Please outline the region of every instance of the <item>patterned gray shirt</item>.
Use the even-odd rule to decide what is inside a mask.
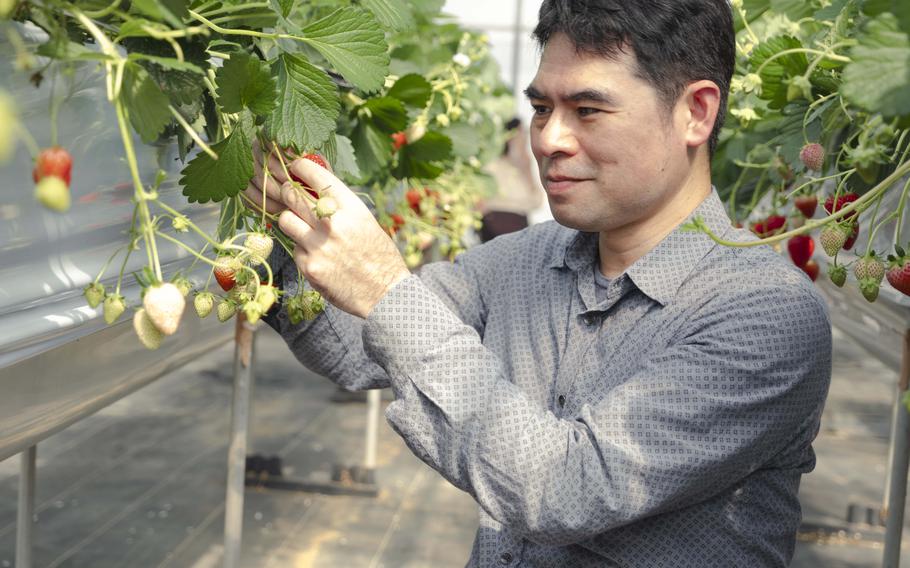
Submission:
[[[283,312],[267,317],[303,364],[351,389],[391,386],[396,396],[385,415],[415,454],[479,503],[480,521],[469,567],[777,567],[789,564],[800,519],[797,493],[801,475],[815,467],[812,447],[830,378],[831,332],[825,304],[806,275],[767,247],[737,248],[718,246],[704,234],[677,229],[597,295],[595,278],[598,256],[597,234],[577,232],[550,221],[497,239],[462,254],[454,263],[434,263],[396,285],[364,321],[332,308],[311,324],[292,326]],[[717,193],[712,193],[696,211],[716,233],[736,241],[753,237],[732,227]],[[272,264],[283,263],[282,277],[285,290],[296,291],[296,271],[284,253],[275,253]]]

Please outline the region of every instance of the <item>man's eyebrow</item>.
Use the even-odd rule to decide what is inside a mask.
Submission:
[[[595,89],[584,89],[584,90],[573,93],[563,98],[569,102],[592,102],[599,103],[610,106],[615,106],[616,102],[615,98],[607,92]],[[529,86],[523,91],[527,98],[534,100],[548,100],[551,99],[533,86]]]

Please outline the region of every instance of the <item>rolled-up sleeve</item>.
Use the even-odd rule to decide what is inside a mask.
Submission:
[[[552,545],[578,543],[621,525],[708,499],[797,448],[804,449],[814,438],[828,385],[831,360],[830,324],[824,304],[804,286],[762,287],[720,294],[696,310],[669,346],[638,366],[628,379],[571,415],[560,417],[529,398],[503,373],[503,364],[483,344],[476,330],[466,324],[419,279],[412,277],[400,282],[372,311],[362,332],[366,353],[388,373],[397,399],[387,408],[387,418],[414,453],[458,487],[470,493],[492,517],[534,542]]]

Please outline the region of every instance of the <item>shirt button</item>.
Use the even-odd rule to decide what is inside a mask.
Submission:
[[[503,553],[500,557],[500,563],[504,565],[510,564],[512,562],[513,558],[513,557],[510,553],[506,552],[507,553]]]
[[[597,321],[597,319],[595,315],[591,314],[587,314],[583,316],[583,320],[586,325],[590,326],[594,325]]]
[[[557,400],[558,404],[560,407],[564,407],[566,400],[564,395],[559,395]]]

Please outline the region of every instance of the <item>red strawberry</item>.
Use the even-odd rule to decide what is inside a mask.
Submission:
[[[804,265],[800,267],[803,269],[813,282],[816,281],[819,274],[819,266],[814,260],[810,260]]]
[[[385,225],[385,230],[390,236],[394,236],[397,232],[405,223],[405,219],[401,215],[396,213],[393,213],[389,215],[391,222],[390,224]]]
[[[391,135],[393,143],[393,149],[396,151],[408,144],[407,134],[403,131],[397,132]]]
[[[68,187],[71,183],[71,178],[72,158],[68,151],[59,146],[53,146],[42,150],[37,157],[35,166],[33,170],[33,179],[35,183],[48,176],[56,176],[63,180]]]
[[[813,217],[817,207],[818,200],[816,195],[803,195],[801,196],[797,196],[794,200],[794,206],[802,213],[804,217],[809,218]]]
[[[799,157],[808,170],[821,171],[824,163],[825,151],[823,145],[816,143],[808,143],[800,151]]]
[[[795,265],[803,268],[811,258],[815,248],[814,239],[808,235],[798,235],[789,239],[787,246],[791,258]],[[816,264],[816,273],[818,268]]]
[[[766,238],[779,233],[785,230],[786,222],[786,218],[780,215],[771,215],[764,220],[757,222],[752,225],[752,231],[760,238]]]
[[[230,291],[236,284],[236,275],[237,271],[240,267],[240,261],[234,257],[226,256],[221,256],[215,261],[219,266],[215,267],[213,273],[221,288],[226,291]]]
[[[410,208],[417,214],[419,215],[421,211],[420,205],[423,195],[421,191],[415,188],[412,188],[407,191],[405,196]]]
[[[888,255],[888,269],[886,273],[886,277],[891,286],[905,295],[910,296],[910,259],[901,247],[895,245],[896,256],[892,255]]]
[[[308,153],[300,157],[311,161],[319,165],[325,169],[329,169],[328,165],[324,158],[321,155],[313,153]]]
[[[856,193],[850,192],[838,197],[836,207],[834,205],[834,196],[828,196],[824,204],[824,209],[829,215],[837,211],[839,211],[849,204],[857,200],[859,197]],[[856,210],[842,217],[845,220],[853,218],[857,214]]]
[[[318,199],[319,197],[318,193],[307,185],[304,181],[292,172],[289,172],[292,180],[302,185],[306,192],[315,199]]]

